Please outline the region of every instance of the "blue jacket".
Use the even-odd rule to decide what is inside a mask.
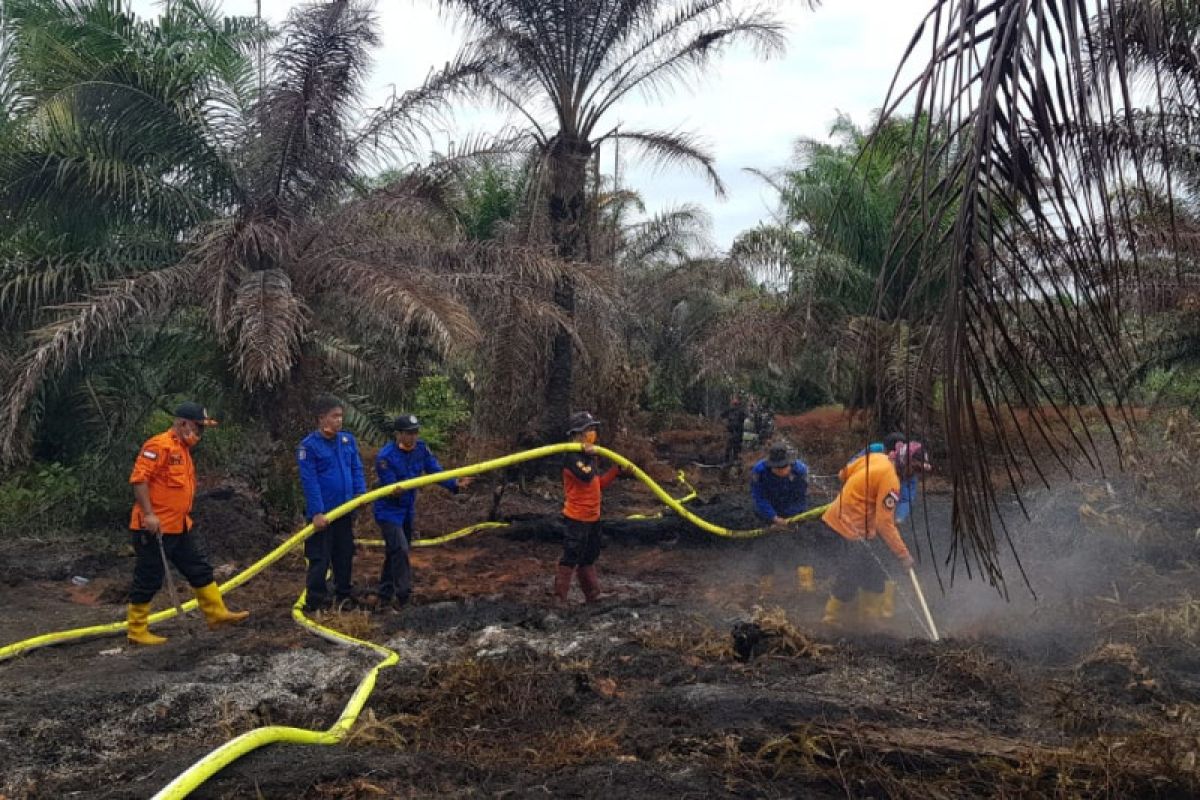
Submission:
[[[905,522],[908,518],[918,495],[918,477],[914,475],[909,478],[901,482],[900,497],[895,513],[895,519],[897,523]]]
[[[380,487],[427,474],[442,472],[443,468],[423,440],[418,440],[412,451],[404,451],[393,442],[386,444],[377,455],[375,465]],[[408,490],[399,495],[393,495],[374,502],[374,516],[377,521],[395,524],[403,524],[413,512],[416,496],[415,490]],[[458,490],[458,484],[454,478],[438,483],[455,494]]]
[[[771,520],[777,516],[786,518],[801,513],[807,509],[807,482],[808,470],[804,462],[797,460],[793,462],[790,474],[782,478],[774,474],[764,458],[754,465],[752,470],[750,484],[757,514],[765,520]]]
[[[306,504],[306,517],[311,520],[315,515],[325,513],[353,498],[366,492],[365,478],[356,440],[350,432],[342,431],[328,440],[320,431],[314,431],[303,439],[297,449],[297,459],[301,484]]]

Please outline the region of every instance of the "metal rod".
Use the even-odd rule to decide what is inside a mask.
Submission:
[[[941,640],[925,599],[923,592],[914,569],[910,567],[909,574],[916,594],[928,624],[931,637],[935,643]]]

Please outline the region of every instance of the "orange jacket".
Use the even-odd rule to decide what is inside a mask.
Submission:
[[[597,474],[598,458],[582,453],[568,453],[564,463],[563,474],[565,501],[562,514],[566,517],[581,522],[594,522],[599,520],[601,515],[601,490],[609,485],[619,473],[619,469],[615,466],[603,474]]]
[[[884,454],[870,453],[843,469],[845,483],[839,495],[822,517],[825,523],[846,539],[854,541],[874,538],[879,535],[898,559],[907,559],[909,554],[893,517],[899,500],[900,480],[890,459]]]
[[[151,507],[160,521],[162,534],[181,534],[190,528],[192,523],[190,515],[195,492],[195,470],[189,450],[181,443],[171,429],[148,440],[142,447],[136,460],[129,480],[130,484],[148,484]],[[134,502],[129,528],[142,531],[143,513],[140,504]]]

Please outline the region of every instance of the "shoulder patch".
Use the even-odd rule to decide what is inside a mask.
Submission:
[[[884,507],[890,510],[894,510],[898,504],[899,496],[895,491],[889,491],[883,500]]]
[[[344,434],[341,438],[342,444],[349,444],[349,437],[345,435]]]
[[[142,451],[141,456],[147,459],[152,460],[157,460],[158,456],[156,452],[147,449]]]
[[[302,461],[307,459],[307,451],[305,447],[300,447],[297,451],[297,458]]]

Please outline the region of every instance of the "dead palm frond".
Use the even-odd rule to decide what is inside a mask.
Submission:
[[[944,421],[948,439],[948,471],[954,481],[953,544],[947,559],[1001,586],[996,525],[1000,508],[988,469],[978,454],[985,451],[984,420],[1003,437],[997,452],[1015,477],[1019,462],[1035,465],[1048,458],[1069,465],[1076,456],[1103,464],[1081,408],[1096,405],[1116,446],[1123,412],[1116,390],[1131,364],[1122,331],[1121,298],[1128,285],[1127,256],[1137,262],[1137,244],[1130,236],[1133,201],[1153,191],[1145,176],[1154,151],[1125,148],[1117,158],[1100,159],[1082,131],[1138,133],[1133,109],[1186,97],[1193,91],[1196,36],[1178,36],[1174,15],[1195,16],[1190,4],[1170,2],[1103,2],[1099,0],[1003,0],[991,4],[937,0],[910,45],[900,72],[928,52],[928,62],[887,101],[888,111],[910,100],[932,128],[894,230],[919,232],[916,239],[894,239],[888,263],[907,250],[947,258],[945,304],[937,319],[943,345]],[[1032,424],[1015,429],[1004,424],[1014,406],[1028,407]],[[1028,355],[1021,342],[1052,341],[1056,347]],[[1146,75],[1145,96],[1136,96],[1131,80]],[[1071,433],[1061,438],[1045,435],[1053,422]],[[1039,438],[1048,443],[1049,453],[1031,444]],[[989,380],[1008,371],[1012,380]]]

